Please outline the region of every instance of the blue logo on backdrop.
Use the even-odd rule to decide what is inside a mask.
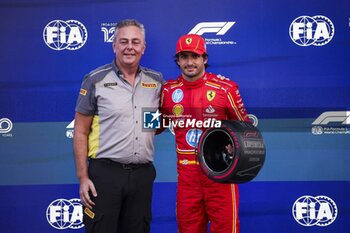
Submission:
[[[173,102],[177,103],[181,102],[182,98],[183,100],[184,95],[183,91],[181,89],[177,89],[173,92],[172,97]]]
[[[0,134],[4,134],[9,133],[12,129],[13,125],[10,119],[6,118],[1,118],[0,121]]]
[[[188,144],[192,147],[197,147],[200,137],[202,134],[202,130],[198,129],[190,129],[186,134],[186,140]]]
[[[188,34],[195,34],[202,35],[207,33],[211,35],[215,33],[217,37],[205,38],[204,38],[206,42],[207,45],[234,45],[238,43],[236,42],[231,40],[227,41],[228,40],[222,40],[222,36],[224,36],[232,26],[236,24],[236,22],[234,21],[229,21],[227,22],[201,22],[197,24],[194,28],[192,28]]]
[[[346,135],[350,134],[350,111],[329,111],[322,113],[312,124],[312,132],[314,135],[331,134],[335,135],[336,134],[342,134]]]
[[[82,221],[83,219],[82,205],[80,199],[75,198],[70,200],[64,199],[58,199],[52,202],[48,207],[46,213],[46,217],[49,224],[56,229],[63,230],[68,228],[73,229],[78,229],[84,227],[84,225]]]
[[[161,114],[158,109],[157,111],[145,111],[143,114],[144,117],[143,122],[144,120],[143,128],[146,129],[159,129],[161,125],[160,122],[161,122],[160,119]]]
[[[293,206],[292,210],[294,219],[301,225],[306,226],[327,226],[334,222],[337,216],[338,211],[336,203],[330,198],[326,196],[317,196],[315,197],[306,195],[301,197],[296,200]]]
[[[103,32],[104,38],[104,42],[108,43],[112,43],[114,38],[115,28],[115,27],[117,23],[102,23],[101,26],[101,31]]]
[[[301,16],[297,18],[291,23],[289,31],[290,32],[290,36],[294,43],[300,46],[308,46],[312,45],[317,46],[322,46],[330,42],[334,36],[335,30],[334,26],[331,20],[324,16],[318,15],[313,17],[307,16]]]
[[[193,34],[202,35],[205,33],[216,33],[216,35],[225,35],[226,33],[236,22],[200,22],[202,23],[198,23],[188,34]]]
[[[88,35],[86,27],[80,22],[76,20],[69,20],[65,21],[61,20],[53,20],[46,25],[43,32],[43,38],[45,42],[48,47],[54,50],[76,50],[81,48],[85,43],[87,41]]]
[[[259,122],[257,117],[256,116],[252,114],[248,114],[248,116],[253,125],[256,127],[258,126],[258,122]]]

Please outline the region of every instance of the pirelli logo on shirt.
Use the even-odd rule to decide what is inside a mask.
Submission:
[[[147,82],[141,82],[141,86],[144,88],[157,88],[157,83]]]
[[[94,219],[95,215],[95,213],[93,211],[86,207],[84,210],[84,213],[92,219]]]
[[[80,95],[86,96],[85,95],[87,94],[87,90],[86,90],[82,88],[80,90]]]

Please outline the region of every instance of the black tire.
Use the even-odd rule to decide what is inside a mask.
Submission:
[[[265,161],[266,149],[261,133],[256,127],[246,122],[226,120],[222,122],[221,128],[212,128],[205,131],[200,139],[198,149],[198,161],[203,172],[211,179],[218,182],[227,183],[244,183],[250,181],[255,178],[261,169]]]

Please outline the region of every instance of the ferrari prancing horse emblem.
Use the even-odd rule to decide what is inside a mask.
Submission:
[[[216,92],[212,90],[208,90],[207,92],[207,96],[206,94],[208,100],[211,101],[215,98],[216,94]]]

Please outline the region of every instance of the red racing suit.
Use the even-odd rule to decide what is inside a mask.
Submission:
[[[194,82],[188,82],[180,75],[177,80],[166,82],[163,86],[161,104],[163,119],[167,118],[172,120],[176,139],[178,183],[177,192],[176,214],[180,233],[206,233],[209,220],[210,222],[210,233],[238,233],[240,228],[238,214],[239,195],[238,190],[238,186],[234,184],[225,184],[212,181],[201,171],[196,154],[196,149],[200,136],[205,128],[216,126],[214,119],[219,120],[224,120],[228,119],[245,121],[250,122],[241,97],[239,93],[237,84],[231,81],[219,79],[216,75],[209,73],[205,73],[205,75]]]

